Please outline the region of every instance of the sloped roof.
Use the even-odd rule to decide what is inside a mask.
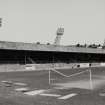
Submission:
[[[6,49],[11,50],[24,50],[39,51],[45,51],[60,52],[70,52],[85,53],[94,53],[105,54],[105,49],[93,48],[86,48],[71,46],[63,46],[59,45],[61,46],[53,45],[48,45],[42,44],[28,43],[18,42],[14,42],[0,41],[0,49],[4,49],[8,50]]]

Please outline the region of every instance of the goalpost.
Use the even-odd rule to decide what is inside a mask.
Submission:
[[[92,78],[92,74],[91,69],[89,69],[89,72],[90,76],[89,74],[90,80],[90,87],[93,91],[93,87]]]
[[[92,78],[92,74],[91,69],[90,69],[83,71],[79,72],[69,75],[65,75],[65,74],[61,72],[56,70],[53,68],[54,69],[49,69],[49,74],[48,72],[49,76],[48,77],[49,85],[51,85],[51,80],[52,82],[51,75],[51,71],[52,71],[62,76],[67,78],[79,75],[80,74],[87,72],[89,72],[89,79],[90,89],[93,90],[93,85]]]

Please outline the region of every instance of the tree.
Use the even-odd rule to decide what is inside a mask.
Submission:
[[[35,43],[38,44],[40,44],[40,42]]]
[[[80,47],[80,46],[79,42],[76,46],[76,47]]]

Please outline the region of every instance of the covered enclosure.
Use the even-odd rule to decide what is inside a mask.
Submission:
[[[105,62],[105,50],[103,49],[87,48],[82,48],[71,46],[61,46],[51,45],[47,45],[31,43],[14,42],[9,42],[1,41],[0,44],[0,64],[21,64],[38,63],[53,63],[51,62],[60,63],[68,63],[75,62],[73,63],[80,62]]]

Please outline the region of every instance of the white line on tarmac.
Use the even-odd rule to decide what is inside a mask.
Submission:
[[[62,95],[54,94],[45,94],[43,93],[39,95],[44,96],[56,97],[60,97]]]
[[[36,90],[27,92],[23,93],[26,95],[32,95],[30,96],[34,95],[37,95],[42,93],[46,90]]]
[[[72,93],[58,98],[59,99],[64,99],[65,100],[77,95],[76,93]]]

